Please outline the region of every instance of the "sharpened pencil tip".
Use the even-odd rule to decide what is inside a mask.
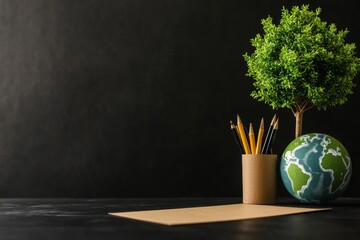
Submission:
[[[260,128],[264,128],[264,118],[261,119]]]
[[[275,123],[276,119],[276,115],[275,113],[273,117],[270,125],[272,125],[272,127]]]
[[[238,113],[237,116],[237,123],[238,125],[242,124],[241,118],[240,117]]]
[[[250,123],[249,130],[249,135],[252,134],[254,134],[253,127],[252,123]]]
[[[274,125],[274,129],[278,130],[279,120],[278,118]]]

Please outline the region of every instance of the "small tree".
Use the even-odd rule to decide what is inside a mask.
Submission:
[[[290,108],[296,118],[295,137],[302,135],[302,121],[304,112],[315,106],[320,110],[325,110],[329,106],[343,105],[347,100],[347,95],[353,93],[352,89],[355,85],[352,81],[358,72],[360,65],[360,60],[356,57],[355,44],[346,44],[344,40],[349,30],[338,31],[335,24],[328,24],[320,19],[321,8],[311,11],[308,5],[302,5],[301,7],[295,6],[289,11],[283,7],[280,21],[278,25],[273,24],[271,16],[262,20],[264,35],[257,34],[255,38],[250,40],[255,50],[250,56],[247,52],[244,56],[248,66],[248,75],[255,80],[254,84],[255,90],[250,94],[253,98],[264,102],[274,108]]]

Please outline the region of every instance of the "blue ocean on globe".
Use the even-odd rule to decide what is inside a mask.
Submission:
[[[280,167],[281,178],[288,192],[293,196],[302,202],[309,203],[315,203],[319,204],[328,202],[334,200],[344,192],[348,185],[351,177],[352,167],[350,157],[344,146],[337,140],[329,135],[318,133],[311,133],[299,137],[292,141],[286,148],[282,156]]]

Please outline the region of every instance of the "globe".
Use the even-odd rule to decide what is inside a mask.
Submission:
[[[311,133],[299,137],[295,139],[287,146],[282,155],[280,166],[280,172],[282,181],[285,187],[290,194],[302,202],[320,204],[334,200],[342,194],[348,186],[351,177],[352,169],[350,156],[344,146],[336,139],[328,135],[319,133]]]

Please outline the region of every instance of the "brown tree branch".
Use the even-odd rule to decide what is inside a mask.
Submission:
[[[290,108],[294,116],[296,116],[295,113],[294,109],[291,107]]]
[[[306,108],[310,102],[310,100],[308,99],[304,101],[301,105],[300,111],[304,112]]]
[[[312,105],[308,107],[303,110],[304,112],[314,107],[316,105]]]

